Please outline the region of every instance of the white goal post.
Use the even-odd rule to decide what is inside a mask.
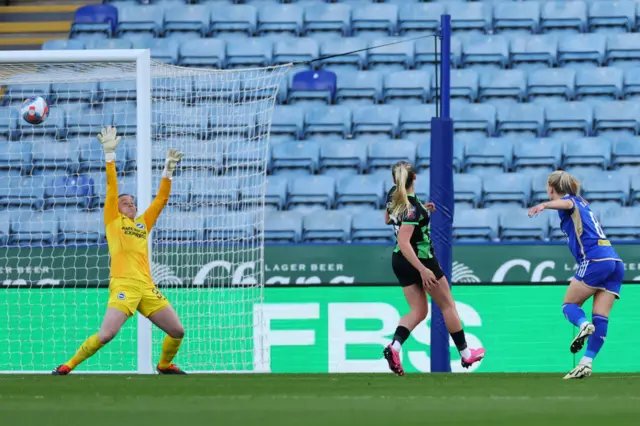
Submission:
[[[0,348],[0,373],[47,373],[72,356],[84,339],[98,331],[108,297],[108,256],[102,219],[105,186],[103,153],[95,137],[103,125],[115,125],[123,139],[116,158],[120,194],[134,192],[139,215],[150,205],[157,190],[167,148],[186,152],[173,179],[172,196],[148,240],[153,279],[176,309],[187,331],[176,363],[189,372],[244,372],[269,370],[262,352],[262,319],[258,318],[264,294],[264,209],[270,125],[278,88],[291,65],[241,70],[214,70],[172,66],[151,60],[149,50],[107,50],[45,51],[0,51],[0,254]],[[129,321],[114,340],[78,368],[76,372],[153,374],[163,333],[153,330],[150,322],[138,314],[136,322]],[[27,124],[19,115],[21,101],[35,94],[46,99],[52,112],[41,125]]]

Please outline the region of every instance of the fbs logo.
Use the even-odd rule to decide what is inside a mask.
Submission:
[[[135,226],[140,229],[144,229],[145,225],[144,227],[144,224],[140,223],[136,223]]]
[[[160,264],[155,262],[151,262],[151,273],[153,282],[157,285],[183,285],[182,279],[177,276],[170,266]]]
[[[126,298],[126,296],[124,292],[119,292],[117,296],[118,299],[121,300],[125,300]]]
[[[464,264],[459,262],[454,261],[452,265],[452,282],[457,283],[477,283],[482,282],[480,278],[474,274],[474,271]]]

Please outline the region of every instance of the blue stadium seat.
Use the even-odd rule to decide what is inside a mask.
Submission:
[[[624,206],[628,203],[630,192],[630,180],[629,175],[622,172],[616,172],[605,171],[597,173],[591,173],[586,176],[582,186],[582,194],[590,203],[597,202],[615,202],[620,206]]]
[[[430,174],[427,173],[419,177],[415,182],[415,195],[421,200],[425,202],[430,199]],[[389,179],[388,183],[389,190],[393,182],[389,178],[390,172],[390,166],[386,171],[387,175],[378,175],[386,180]]]
[[[303,230],[302,241],[307,243],[318,242],[333,242],[344,243],[350,240],[351,228],[351,217],[348,213],[341,211],[315,211],[306,215],[303,219]]]
[[[127,135],[135,135],[137,131],[137,110],[135,102],[119,102],[115,103],[111,102],[105,105],[103,109],[103,113],[105,117],[105,121],[110,122],[117,127],[118,134]],[[104,85],[101,85],[101,93],[104,95],[110,96],[114,94],[110,89],[112,87],[108,87],[104,90]]]
[[[276,42],[274,46],[273,64],[287,64],[293,62],[302,62],[317,59],[319,55],[319,46],[315,40],[308,38],[298,38],[296,39],[284,40]]]
[[[69,37],[71,39],[85,36],[104,38],[109,38],[115,33],[115,29],[118,21],[118,12],[116,8],[110,5],[87,5],[77,9],[74,16],[74,21],[71,27]]]
[[[282,210],[287,203],[288,185],[288,180],[287,176],[271,176],[267,176],[266,189],[265,202],[268,207],[274,208],[277,210]],[[244,199],[245,192],[243,192],[242,194]]]
[[[350,106],[378,104],[382,97],[382,74],[374,71],[359,71],[357,72],[346,72],[338,74],[335,101],[336,103]]]
[[[137,98],[136,83],[132,80],[126,80],[122,81],[103,81],[99,82],[99,91],[98,95],[105,104],[105,108],[116,108],[112,105],[108,101],[128,101],[135,102]]]
[[[18,120],[18,127],[22,140],[29,137],[38,138],[45,136],[55,137],[57,139],[62,139],[66,137],[66,116],[65,111],[60,108],[51,107],[48,119],[39,125],[34,126],[22,120]]]
[[[517,69],[531,69],[548,68],[553,67],[557,59],[557,55],[558,41],[556,36],[552,35],[530,35],[532,36],[513,37],[510,44],[511,62],[511,67]],[[528,2],[522,4],[532,4]],[[516,7],[520,6],[519,3]]]
[[[111,123],[105,122],[105,118],[101,113],[96,113],[92,110],[88,108],[79,107],[70,109],[67,116],[67,138],[72,138],[79,135],[95,137],[101,130],[103,126]]]
[[[34,210],[38,210],[42,209],[44,203],[45,177],[41,176],[11,176],[4,179],[0,180],[0,206],[6,208],[31,208]]]
[[[383,97],[386,104],[404,105],[421,104],[429,102],[431,98],[431,93],[430,89],[431,83],[431,75],[426,71],[397,71],[385,75]]]
[[[227,67],[232,68],[262,67],[272,65],[273,49],[272,42],[268,40],[259,38],[245,39],[229,41],[227,45]]]
[[[531,189],[532,185],[530,176],[518,173],[504,173],[485,176],[483,180],[483,186],[484,192],[483,203],[485,207],[490,205],[501,204],[516,204],[525,207],[529,204],[529,200],[531,196]]]
[[[525,72],[521,70],[502,70],[498,71],[488,72],[483,73],[480,79],[479,86],[480,91],[479,96],[480,102],[496,105],[506,103],[511,103],[524,102],[527,94],[527,85]]]
[[[368,69],[387,73],[395,71],[400,71],[413,68],[414,62],[414,43],[399,37],[386,37],[372,40],[369,44],[370,51],[368,53]]]
[[[435,105],[431,104],[432,105],[425,105],[405,106],[400,109],[399,137],[420,142],[428,139],[431,129],[431,118],[436,116]]]
[[[332,106],[330,107],[318,107],[307,110],[305,117],[305,123],[306,127],[304,131],[305,138],[312,137],[316,137],[347,138],[351,132],[351,111],[347,108],[343,106]]]
[[[633,206],[637,206],[640,202],[640,176],[634,175],[633,174],[630,178],[631,182],[631,186],[630,203]]]
[[[575,35],[568,35],[560,38],[558,46],[558,66],[563,67],[571,67],[578,68],[603,66],[605,61],[606,47],[606,36],[599,34],[577,34]]]
[[[44,247],[51,246],[57,243],[58,239],[60,225],[59,220],[55,213],[51,212],[23,212],[17,211],[11,214],[11,235],[9,240],[9,244],[21,247]]]
[[[9,240],[11,224],[11,220],[10,213],[7,211],[3,212],[0,212],[0,246],[5,246],[8,244]]]
[[[615,141],[613,148],[611,165],[613,169],[618,169],[629,170],[634,171],[634,167],[640,166],[640,138],[636,137],[632,138],[628,138]]]
[[[500,236],[502,241],[543,241],[548,238],[550,226],[549,219],[549,215],[544,212],[532,218],[527,218],[527,209],[518,209],[511,211],[503,212],[500,217]]]
[[[91,207],[93,209],[101,209],[104,205],[106,194],[106,174],[103,172],[94,172],[87,174],[92,181],[93,179],[94,197]],[[137,196],[137,189],[136,178],[135,174],[130,176],[118,176],[118,193],[125,193]]]
[[[300,241],[302,233],[302,214],[294,211],[270,211],[265,214],[264,233],[264,237],[265,243],[296,243]]]
[[[208,109],[209,120],[208,127],[209,134],[207,136],[209,139],[215,135],[225,134],[230,135],[242,135],[242,137],[249,139],[263,136],[264,129],[261,128],[264,118],[256,110],[248,112],[246,107],[240,106],[231,107],[225,106],[215,106]],[[197,115],[194,111],[192,114]]]
[[[444,3],[436,2],[438,3],[401,3],[399,10],[398,29],[398,33],[403,36],[412,35],[423,35],[430,32],[435,33],[440,27],[440,16],[446,13],[445,7]]]
[[[182,40],[204,37],[209,32],[210,22],[209,9],[204,5],[183,5],[168,8],[165,13],[164,26],[164,36],[167,38],[176,38]]]
[[[579,69],[576,75],[576,100],[617,100],[623,98],[623,71],[619,69],[611,67],[603,67],[605,68],[585,69]]]
[[[394,233],[392,227],[384,223],[384,210],[372,211],[365,210],[357,212],[352,219],[352,242],[357,243],[385,243],[394,241]]]
[[[164,12],[162,8],[154,5],[141,6],[139,5],[128,5],[118,9],[118,25],[116,31],[117,37],[125,37],[130,39],[149,38],[158,37],[163,34]]]
[[[335,177],[352,174],[358,174],[362,173],[367,162],[367,144],[358,141],[348,140],[340,140],[336,141],[326,141],[321,144],[320,153],[320,164],[319,168],[322,174],[330,175]]]
[[[233,241],[239,243],[250,243],[256,232],[255,226],[256,220],[256,213],[252,211],[243,211],[230,214],[216,214],[205,218],[204,225],[204,239],[207,241]]]
[[[464,166],[464,154],[465,142],[466,136],[473,138],[476,136],[472,135],[459,135],[454,135],[453,158],[453,167],[454,173],[461,173]]]
[[[566,35],[566,33],[582,33],[587,31],[587,7],[585,2],[581,1],[567,1],[565,2],[545,2],[542,4],[541,17],[541,31],[544,33],[556,33],[560,35]]]
[[[354,7],[352,11],[352,34],[355,36],[361,36],[376,37],[389,35],[393,35],[396,31],[398,20],[398,9],[396,5],[392,4],[365,4]]]
[[[498,215],[490,209],[475,209],[473,210],[464,210],[456,213],[453,220],[453,238],[458,241],[480,242],[481,241],[494,241],[498,236],[498,230],[499,226],[498,219]]]
[[[531,204],[537,204],[545,201],[549,201],[547,190],[547,183],[549,172],[545,171],[546,172],[541,172],[531,176],[531,193],[532,191],[531,200]]]
[[[213,39],[196,39],[182,42],[179,47],[179,54],[178,65],[190,67],[197,67],[223,69],[226,64],[226,45],[223,40]]]
[[[591,134],[594,115],[592,106],[584,102],[568,102],[551,104],[545,106],[547,132],[548,136],[569,137],[577,137],[588,136]]]
[[[470,133],[489,136],[495,132],[496,121],[497,115],[495,107],[487,104],[453,104],[451,107],[451,116],[454,121],[454,132]]]
[[[75,207],[81,209],[89,209],[93,196],[93,183],[89,177],[85,175],[77,176],[60,176],[53,178],[47,182],[47,186],[44,195],[44,209],[56,209],[62,207]]]
[[[455,203],[468,204],[474,208],[478,207],[481,200],[482,192],[482,179],[480,176],[472,174],[454,174],[453,178],[454,180],[454,199]]]
[[[369,139],[383,137],[396,138],[399,129],[400,111],[398,107],[391,105],[377,105],[358,108],[353,111],[353,137],[359,139]]]
[[[604,102],[596,104],[594,108],[594,115],[595,123],[594,132],[598,135],[624,136],[625,135],[637,135],[640,130],[640,124],[638,121],[640,114],[640,107],[636,102],[628,101],[620,101],[616,102]]]
[[[240,180],[231,176],[218,176],[211,180],[201,179],[192,179],[191,186],[191,203],[201,206],[221,205],[231,207],[238,203],[240,192]]]
[[[351,206],[373,208],[378,209],[382,207],[382,201],[384,197],[384,184],[383,180],[375,176],[361,175],[346,176],[339,180],[337,185],[336,208],[342,208]]]
[[[475,103],[478,97],[479,81],[480,78],[478,72],[472,69],[457,69],[451,70],[450,79],[450,97],[452,101],[456,102],[460,101],[470,103]],[[434,86],[432,90],[436,90]]]
[[[415,69],[421,69],[432,70],[435,64],[440,62],[440,52],[439,47],[437,53],[432,39],[430,37],[416,40],[415,44],[415,57],[414,59]],[[459,67],[462,56],[462,46],[460,40],[457,38],[451,38],[451,61],[452,67]]]
[[[20,173],[29,171],[29,166],[32,162],[32,144],[27,142],[14,142],[2,141],[0,144],[0,170],[6,171],[7,170],[12,170]]]
[[[620,34],[610,35],[607,40],[607,65],[625,69],[634,68],[640,66],[640,34],[634,33],[632,34]]]
[[[334,4],[313,3],[306,5],[304,11],[304,32],[305,36],[316,38],[323,38],[327,37],[336,38],[345,37],[350,35],[351,27],[351,6],[347,4]]]
[[[550,172],[559,168],[562,160],[562,145],[561,141],[543,138],[544,139],[524,140],[514,144],[514,156],[513,167],[515,172],[530,171],[534,172],[541,171],[546,171]]]
[[[191,213],[177,212],[173,213],[169,212],[165,212],[158,219],[154,228],[154,240],[157,242],[176,242],[185,241],[196,242],[205,241],[204,234],[205,225],[203,217],[200,213]]]
[[[254,6],[242,4],[230,5],[221,4],[211,8],[210,13],[210,21],[209,36],[214,37],[250,37],[255,34],[257,26],[257,10]]]
[[[465,171],[471,173],[480,173],[484,174],[490,172],[497,173],[506,172],[510,168],[513,155],[513,142],[506,138],[492,138],[490,139],[480,139],[467,142],[465,149]]]
[[[492,27],[492,12],[490,4],[483,2],[470,2],[461,7],[448,7],[448,12],[451,16],[451,28],[454,33],[458,33],[462,32],[466,33],[471,32],[479,34],[484,34]]]
[[[292,173],[297,174],[314,174],[318,167],[319,162],[320,148],[319,144],[311,141],[294,141],[290,142],[284,142],[274,145],[272,151],[272,169],[274,174]]]
[[[42,96],[45,100],[50,101],[51,95],[51,84],[45,83],[19,83],[17,84],[10,84],[5,87],[3,98],[3,104],[6,105],[18,107],[23,103],[26,98],[33,96]]]
[[[494,19],[494,29],[496,33],[523,34],[527,35],[538,33],[540,21],[540,6],[538,2],[523,2],[519,3],[509,2],[499,2],[494,5],[493,15]]]
[[[640,99],[640,68],[633,68],[625,71],[623,83],[624,97],[627,100],[635,100]]]
[[[75,40],[72,39],[68,40],[48,40],[42,44],[42,50],[80,50],[85,49],[85,42],[81,40]]]
[[[276,35],[289,34],[297,37],[301,34],[303,27],[303,7],[293,4],[268,4],[258,10],[258,21],[257,34],[261,36],[270,35]]]
[[[600,137],[593,137],[591,138],[580,138],[567,141],[564,147],[564,163],[565,167],[586,167],[604,170],[608,168],[611,161],[611,153],[612,149],[611,144],[607,139]]]
[[[180,44],[178,40],[166,39],[160,39],[156,38],[154,39],[148,39],[134,40],[133,45],[135,49],[150,49],[152,59],[169,64],[177,64],[179,55],[179,50]]]
[[[152,109],[152,119],[154,124],[153,129],[156,134],[164,136],[179,135],[199,137],[207,132],[207,119],[206,115],[202,113],[202,108],[185,106],[180,102],[174,102],[170,101],[162,102],[153,102]]]
[[[80,173],[105,170],[104,154],[98,141],[94,138],[86,138],[82,137],[75,141],[79,149],[79,167],[78,172]],[[125,171],[127,166],[126,164],[128,157],[127,146],[131,144],[135,144],[135,140],[131,141],[125,137],[116,150],[116,169],[121,173]]]
[[[51,87],[51,102],[55,104],[59,104],[76,102],[95,103],[99,101],[99,97],[98,82],[87,82],[85,83],[53,83]]]
[[[366,66],[367,60],[367,42],[364,38],[350,37],[336,40],[327,40],[322,43],[320,51],[320,57],[327,57],[318,63],[324,69],[329,69],[333,71],[354,71],[361,70]],[[353,52],[347,55],[343,54],[348,52]]]
[[[220,170],[223,164],[223,155],[220,141],[216,144],[208,143],[195,139],[190,139],[184,135],[176,135],[178,136],[167,138],[165,141],[166,146],[172,147],[185,153],[185,157],[180,162],[179,169],[208,169],[209,171]],[[161,169],[164,165],[164,159],[167,152],[156,145],[153,151],[153,158],[152,162],[155,168]],[[260,141],[252,141],[255,145]]]
[[[601,224],[605,233],[610,240],[636,240],[640,238],[640,217],[637,212],[637,208],[631,207],[624,207],[612,211],[601,219]]]
[[[307,207],[317,207],[327,209],[331,209],[334,203],[336,182],[333,177],[327,176],[299,176],[289,182],[289,198],[287,202],[286,208],[290,210]]]
[[[427,172],[430,166],[431,148],[431,143],[430,139],[428,139],[417,145],[417,154],[415,166],[418,172]]]
[[[612,1],[595,1],[589,4],[588,32],[607,33],[611,33],[632,32],[636,26],[636,2],[627,0]]]
[[[133,45],[132,41],[123,39],[97,39],[86,42],[86,49],[132,49]]]
[[[67,212],[60,217],[61,221],[61,231],[58,243],[66,245],[83,244],[103,244],[105,241],[105,231],[103,215],[101,212],[89,213]]]
[[[337,78],[336,74],[330,71],[320,70],[309,70],[296,73],[293,77],[291,87],[288,92],[287,103],[294,104],[328,105],[332,104],[336,94]]]
[[[392,165],[399,161],[407,161],[414,165],[416,156],[416,146],[413,142],[404,140],[377,140],[370,143],[368,147],[368,162],[369,172],[381,169],[389,170]]]
[[[465,39],[462,45],[462,68],[489,69],[499,69],[506,68],[509,62],[509,53],[508,40],[503,36],[495,35],[490,35],[483,37],[472,37]]]
[[[535,104],[515,104],[513,105],[505,105],[498,108],[497,118],[498,122],[497,129],[497,133],[503,136],[513,134],[521,136],[542,136],[544,130],[545,116],[543,107]]]
[[[296,106],[276,106],[273,115],[270,134],[272,143],[277,142],[292,140],[302,139],[304,123],[304,110]]]
[[[18,114],[17,109],[12,107],[6,106],[0,106],[0,141],[8,141],[14,138],[18,134],[17,130]]]
[[[556,103],[559,101],[567,101],[573,99],[575,91],[575,78],[576,72],[571,69],[541,69],[533,71],[529,74],[528,83],[528,94],[530,102],[541,103]]]

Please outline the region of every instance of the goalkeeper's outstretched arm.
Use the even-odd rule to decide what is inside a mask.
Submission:
[[[118,137],[116,128],[110,126],[102,129],[97,138],[102,145],[105,156],[106,168],[106,194],[104,210],[104,218],[105,226],[114,220],[118,218],[119,213],[118,208],[118,190],[117,175],[115,163],[116,155],[115,151],[120,141],[120,137]]]
[[[162,174],[162,180],[157,194],[148,209],[144,213],[143,217],[148,230],[151,230],[160,214],[167,203],[170,195],[173,171],[174,172],[177,164],[184,155],[184,154],[176,150],[170,149],[167,153],[164,170]]]

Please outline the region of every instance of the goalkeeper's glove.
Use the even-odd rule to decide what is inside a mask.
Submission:
[[[174,173],[177,164],[185,154],[174,149],[169,149],[167,152],[167,158],[166,156],[165,167],[161,177],[165,178],[172,179],[173,171]]]
[[[115,151],[121,139],[117,134],[116,128],[112,126],[108,126],[103,128],[97,136],[97,138],[102,145],[105,156],[105,162],[111,162],[115,161],[116,157]]]

